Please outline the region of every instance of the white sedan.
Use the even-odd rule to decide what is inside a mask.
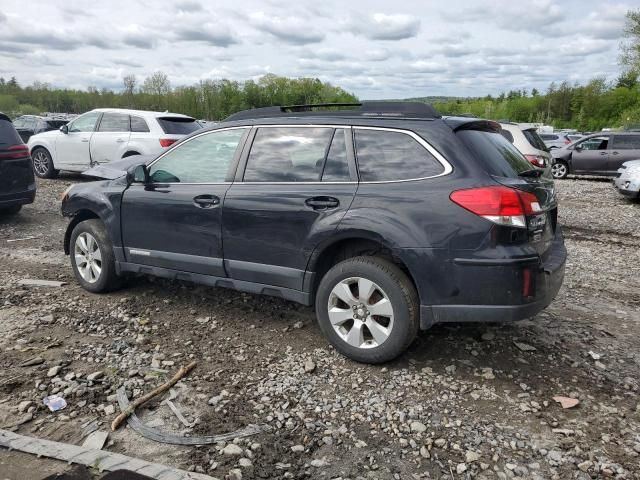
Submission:
[[[53,178],[62,170],[80,172],[94,166],[134,155],[151,155],[159,153],[186,135],[201,128],[195,119],[181,114],[120,109],[95,109],[80,116],[58,130],[50,131],[32,136],[28,142],[36,175],[42,178]]]

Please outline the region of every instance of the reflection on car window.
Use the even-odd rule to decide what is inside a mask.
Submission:
[[[229,169],[241,139],[246,129],[227,130],[215,131],[199,136],[177,145],[157,161],[151,165],[149,173],[152,181],[158,183],[218,183],[226,181]]]
[[[356,129],[355,133],[357,158],[361,181],[391,181],[434,176],[443,172],[444,168],[435,157],[412,137],[402,132],[374,130]]]
[[[79,117],[69,124],[69,132],[93,132],[95,127],[96,122],[101,112],[89,112]]]
[[[325,164],[322,176],[322,181],[331,182],[350,181],[350,176],[346,146],[344,129],[336,129],[328,154]]]
[[[277,127],[273,128],[259,128],[252,145],[244,175],[244,181],[251,182],[286,182],[319,181],[327,152],[331,141],[334,129],[327,127]]]
[[[130,116],[116,113],[105,113],[102,118],[99,125],[98,130],[100,132],[129,132],[129,117]]]
[[[579,144],[579,147],[585,150],[606,150],[608,145],[608,137],[596,137],[587,140]]]

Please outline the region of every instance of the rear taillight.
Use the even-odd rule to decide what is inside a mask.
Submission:
[[[571,139],[567,137],[565,137],[565,142],[564,140],[565,145],[568,145],[572,143]]]
[[[513,189],[503,186],[491,186],[455,191],[451,193],[450,198],[456,204],[475,214],[500,225],[519,227],[526,227],[526,216],[540,212],[541,210],[537,197],[531,193]]]
[[[27,145],[23,144],[18,144],[20,145],[15,145],[11,146],[6,149],[0,150],[0,160],[17,159],[21,158],[28,157],[30,153]]]
[[[538,155],[534,155],[526,154],[525,156],[528,161],[533,165],[540,168],[545,168],[546,164],[546,160],[544,156]]]
[[[170,146],[176,142],[178,140],[174,139],[162,138],[159,140],[161,147],[165,148]]]

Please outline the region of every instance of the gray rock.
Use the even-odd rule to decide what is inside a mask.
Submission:
[[[239,445],[232,443],[231,443],[224,447],[222,451],[223,455],[230,456],[239,456],[243,454],[243,450]]]
[[[410,428],[412,432],[417,433],[422,433],[426,431],[427,427],[422,423],[418,421],[415,421],[410,424]]]
[[[47,373],[47,376],[50,378],[54,377],[61,371],[62,367],[62,366],[57,365],[50,368]]]
[[[306,360],[304,364],[304,371],[307,373],[311,373],[315,371],[316,369],[316,365],[314,361],[309,359],[310,360]]]
[[[86,376],[87,380],[92,381],[94,381],[103,377],[104,376],[104,372],[102,371],[97,371]]]

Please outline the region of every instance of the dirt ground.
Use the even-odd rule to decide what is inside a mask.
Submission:
[[[84,181],[79,176],[39,182],[37,201],[13,218],[0,221],[0,427],[28,435],[76,444],[94,427],[104,431],[118,412],[115,391],[123,385],[132,399],[165,381],[181,365],[196,359],[198,368],[175,388],[175,404],[193,426],[182,425],[164,402],[156,401],[137,412],[145,422],[185,436],[222,433],[251,424],[260,425],[261,433],[235,442],[183,448],[151,441],[126,427],[111,434],[104,449],[221,478],[507,479],[640,478],[640,204],[621,199],[608,181],[569,179],[556,182],[561,204],[559,214],[569,254],[565,284],[555,302],[535,318],[513,324],[477,324],[437,326],[422,334],[403,357],[385,366],[366,366],[346,360],[329,347],[317,329],[312,309],[273,298],[141,277],[128,280],[124,289],[105,295],[92,295],[77,286],[61,245],[66,222],[59,212],[59,196],[70,183]],[[25,457],[0,450],[0,479],[23,479]],[[33,479],[68,467],[33,459]],[[43,398],[53,393],[66,398],[67,407],[52,414],[43,404]],[[21,279],[43,279],[67,282],[61,287],[19,286]],[[579,405],[565,410],[553,399],[556,395],[578,399]]]

